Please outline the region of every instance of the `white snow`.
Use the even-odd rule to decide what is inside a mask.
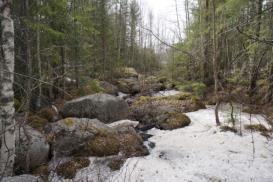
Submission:
[[[126,120],[121,120],[119,121],[114,122],[106,125],[108,125],[108,126],[113,128],[126,127],[134,127],[132,128],[138,127],[136,126],[140,123],[138,121]]]
[[[132,158],[128,159],[120,171],[116,172],[111,172],[107,166],[102,163],[96,166],[92,163],[89,167],[80,171],[77,175],[74,181],[100,181],[98,176],[101,176],[101,181],[116,182],[185,182],[189,181],[198,182],[214,181],[243,182],[247,182],[251,181],[258,182],[273,182],[273,141],[261,135],[257,132],[251,132],[243,129],[243,134],[242,136],[229,132],[221,132],[219,128],[215,126],[214,112],[213,108],[209,108],[186,114],[191,118],[192,122],[190,126],[184,128],[171,131],[162,131],[157,129],[153,129],[148,132],[154,136],[149,140],[156,143],[156,147],[150,151],[151,155],[144,157]],[[235,116],[239,124],[241,120],[242,128],[245,124],[249,124],[249,114],[243,113]],[[261,115],[253,115],[251,123],[261,123],[270,128]],[[220,112],[220,118],[222,122],[227,122],[229,115],[228,111]],[[95,158],[90,158],[93,162]],[[240,127],[240,124],[235,126]]]
[[[157,97],[164,96],[169,96],[176,95],[182,92],[175,90],[167,90],[165,91],[161,91],[154,94],[153,96]]]

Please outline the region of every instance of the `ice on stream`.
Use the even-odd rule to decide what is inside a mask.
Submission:
[[[273,182],[273,143],[272,139],[267,138],[256,132],[251,133],[243,128],[244,124],[250,124],[250,118],[249,114],[243,113],[237,113],[235,117],[237,121],[237,128],[242,127],[242,136],[229,132],[221,132],[219,128],[215,126],[214,111],[213,107],[195,112],[186,113],[191,118],[192,122],[190,126],[184,128],[171,131],[163,131],[156,129],[149,130],[149,134],[155,135],[149,140],[156,143],[156,147],[150,151],[151,155],[144,157],[132,158],[128,159],[120,171],[112,172],[102,162],[98,164],[94,165],[95,158],[90,158],[91,162],[90,167],[83,169],[79,171],[74,181],[81,182],[93,181],[122,182],[186,182],[190,181],[197,182],[217,181],[238,182]],[[258,115],[252,115],[251,124],[261,123],[270,129],[270,127],[262,116]],[[223,110],[220,114],[220,120],[227,123],[230,113]]]

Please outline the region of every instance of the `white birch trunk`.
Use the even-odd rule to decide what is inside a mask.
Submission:
[[[0,0],[1,30],[1,37],[0,74],[0,122],[1,126],[0,130],[1,134],[0,162],[0,176],[11,176],[13,173],[13,168],[15,157],[15,129],[14,122],[15,124],[14,115],[15,112],[13,104],[14,104],[13,100],[14,94],[13,90],[14,70],[14,28],[13,21],[11,17],[11,10],[10,8],[11,4],[11,0]]]

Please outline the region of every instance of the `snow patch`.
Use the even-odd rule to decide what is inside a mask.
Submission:
[[[149,140],[157,145],[151,150],[151,154],[145,157],[131,158],[127,160],[121,170],[116,172],[111,172],[109,168],[102,162],[95,165],[91,162],[90,167],[79,171],[74,181],[88,182],[89,181],[100,181],[98,176],[101,176],[102,181],[115,182],[182,182],[186,181],[205,182],[210,181],[247,182],[251,181],[260,182],[273,182],[273,140],[262,136],[257,132],[253,132],[246,130],[242,127],[242,136],[229,132],[221,132],[220,128],[216,127],[213,107],[207,109],[201,110],[187,114],[193,122],[187,127],[171,131],[164,131],[156,129],[149,130],[149,134],[155,135]],[[262,116],[258,115],[252,115],[251,120],[249,114],[243,113],[238,113],[234,115],[238,123],[236,127],[244,126],[246,124],[262,124],[269,128],[271,128]],[[231,114],[225,110],[219,113],[221,122],[227,123]]]

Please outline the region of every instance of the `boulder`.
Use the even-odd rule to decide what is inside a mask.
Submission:
[[[127,118],[129,113],[129,109],[128,105],[123,99],[106,94],[93,94],[95,95],[90,95],[73,100],[65,103],[61,112],[64,118],[65,117],[90,118],[91,119],[96,118],[105,123],[109,123]]]
[[[60,157],[67,156],[83,156],[81,157],[90,156],[99,156],[99,157],[116,155],[121,154],[125,156],[139,156],[146,155],[149,153],[147,149],[143,144],[143,140],[141,138],[130,125],[117,125],[113,127],[110,127],[96,119],[90,119],[84,118],[80,119],[76,118],[67,118],[52,124],[52,132],[51,132],[54,137],[53,144],[53,148],[55,156]]]
[[[134,68],[130,67],[126,67],[122,69],[122,73],[123,71],[122,76],[128,78],[129,77],[133,77],[137,78],[138,77],[138,73],[137,72]]]
[[[140,130],[145,131],[147,127],[147,129],[151,129],[152,127],[159,126],[159,123],[163,123],[164,122],[170,117],[170,113],[182,113],[196,111],[200,109],[204,109],[205,105],[197,98],[189,94],[183,93],[181,93],[173,96],[153,97],[149,97],[143,96],[136,99],[133,103],[130,108],[131,109],[132,117],[136,119],[138,121],[140,121],[140,125],[138,127]]]
[[[137,78],[132,77],[130,78],[122,78],[117,81],[117,85],[119,90],[120,91],[126,94],[135,94],[139,93],[141,89],[140,88],[140,84]]]
[[[98,136],[112,135],[115,131],[111,128],[96,119],[80,118],[67,118],[54,123],[52,123],[51,134],[54,138],[53,143],[53,148],[55,156],[59,157],[77,155],[87,156],[90,155],[90,151],[87,145],[89,141],[94,140]]]
[[[117,86],[111,84],[111,83],[104,81],[100,81],[99,83],[100,87],[104,90],[104,92],[108,94],[115,95],[115,96],[118,95],[118,90]]]
[[[122,126],[124,127],[117,128],[118,136],[120,143],[120,151],[121,155],[125,157],[125,158],[134,157],[144,156],[149,155],[149,152],[147,148],[143,143],[143,139],[142,138],[136,131],[133,127],[129,126]]]
[[[39,166],[47,162],[49,157],[50,147],[46,140],[46,139],[41,133],[26,125],[27,126],[21,127],[17,127],[16,130],[16,150],[15,167],[15,171],[26,171],[27,169],[27,162],[29,165],[29,169],[34,169]],[[27,160],[28,157],[28,162]]]
[[[190,118],[184,114],[182,113],[169,113],[167,119],[162,122],[158,123],[158,127],[161,129],[166,130],[172,130],[180,128],[182,128],[189,125],[191,122]]]
[[[149,154],[149,152],[147,148],[143,145],[143,141],[140,135],[136,133],[135,129],[129,126],[122,126],[124,127],[115,128],[117,133],[108,135],[98,136],[94,139],[90,140],[88,143],[89,153],[94,156],[104,157],[105,156],[111,156],[120,154],[124,158],[143,156],[145,156]]]
[[[6,177],[1,180],[1,182],[43,182],[43,181],[40,177],[29,175],[19,175],[21,176]]]

